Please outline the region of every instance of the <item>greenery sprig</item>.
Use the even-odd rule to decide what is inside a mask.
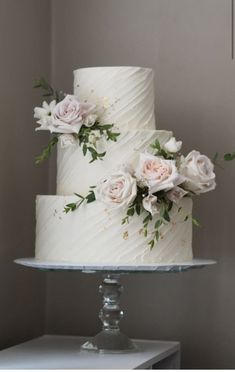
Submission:
[[[161,156],[166,159],[169,160],[174,160],[175,158],[175,156],[171,153],[168,152],[164,149],[162,147],[159,141],[156,139],[154,143],[150,145],[150,149],[151,147],[154,151],[154,155],[157,156]]]
[[[36,157],[35,162],[36,164],[40,164],[41,163],[50,156],[51,153],[55,145],[57,144],[58,140],[58,136],[54,136],[50,141],[48,145],[42,152],[39,156]]]
[[[77,193],[73,193],[78,197],[79,200],[76,202],[70,203],[66,205],[65,205],[64,209],[64,213],[68,214],[66,213],[72,212],[79,208],[82,204],[82,203],[86,202],[87,203],[91,203],[95,201],[96,199],[94,191],[95,186],[93,187],[94,186],[90,187],[90,191],[89,192],[85,197]]]
[[[226,153],[224,156],[224,160],[226,161],[230,161],[235,159],[235,152],[231,153]]]
[[[65,96],[65,95],[62,91],[54,90],[50,84],[43,78],[42,77],[37,79],[36,79],[34,84],[34,88],[41,88],[45,92],[43,95],[43,97],[47,97],[56,100],[57,103],[61,101]]]
[[[111,141],[116,142],[118,137],[120,133],[112,131],[114,124],[105,124],[103,125],[98,122],[100,121],[96,121],[92,127],[90,127],[82,126],[79,132],[75,137],[79,140],[79,143],[82,147],[83,155],[86,156],[87,152],[89,152],[91,156],[91,158],[90,163],[91,163],[98,159],[103,161],[103,159],[106,154],[106,152],[99,153],[97,150],[96,145],[96,138],[93,144],[90,140],[90,135],[94,134],[95,139],[96,137],[95,133],[100,134],[100,136],[104,136],[105,137],[107,141]]]
[[[153,216],[143,208],[143,203],[142,205],[143,200],[148,194],[148,188],[146,187],[142,188],[137,185],[137,195],[132,204],[128,207],[126,216],[123,218],[122,223],[123,224],[129,223],[129,218],[137,214],[138,216],[142,213],[147,214],[143,220],[143,232],[144,238],[151,234],[151,240],[148,241],[148,244],[152,250],[154,246],[160,238],[160,227],[164,224],[170,222],[170,215],[169,213],[172,208],[173,204],[166,196],[164,192],[160,191],[152,194],[157,197],[158,203],[159,209],[160,207],[160,212],[152,230],[151,233],[149,232],[149,223],[153,220]]]

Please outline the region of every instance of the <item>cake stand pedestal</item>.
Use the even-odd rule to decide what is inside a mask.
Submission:
[[[121,265],[117,266],[111,265],[99,265],[50,262],[41,261],[34,258],[21,258],[14,261],[18,264],[45,271],[79,271],[87,274],[98,273],[103,273],[103,280],[99,288],[99,290],[103,297],[103,306],[99,313],[99,317],[103,324],[102,331],[95,336],[92,341],[85,342],[81,347],[82,350],[99,352],[104,353],[118,353],[133,352],[137,351],[136,345],[125,335],[120,330],[119,323],[123,316],[123,312],[120,307],[120,296],[124,288],[120,283],[120,276],[126,274],[149,273],[177,273],[186,271],[190,269],[200,268],[217,263],[213,260],[195,259],[191,261],[182,263],[166,264],[129,265]]]

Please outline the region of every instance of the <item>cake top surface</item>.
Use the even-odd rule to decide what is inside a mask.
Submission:
[[[138,70],[140,69],[153,72],[153,69],[147,67],[135,66],[93,66],[89,67],[84,67],[78,68],[73,71],[75,74],[78,71],[88,70],[103,69],[110,69],[108,70],[115,69],[134,69]]]

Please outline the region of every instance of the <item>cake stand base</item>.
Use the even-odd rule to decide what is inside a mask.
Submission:
[[[137,347],[127,336],[120,332],[104,331],[102,331],[96,335],[93,339],[92,341],[88,341],[84,343],[81,347],[82,352],[83,351],[89,351],[104,353],[127,353],[134,352],[138,351]]]
[[[88,274],[99,273],[103,273],[103,280],[99,288],[101,294],[103,299],[103,306],[99,313],[99,317],[103,325],[101,332],[96,335],[93,339],[86,342],[81,346],[81,350],[102,353],[127,353],[139,351],[136,345],[124,334],[120,330],[119,323],[123,316],[123,312],[120,308],[120,298],[123,288],[119,281],[121,275],[143,273],[178,273],[197,268],[202,268],[216,263],[214,260],[196,259],[188,262],[167,264],[123,265],[116,266],[112,265],[94,265],[54,262],[41,261],[34,258],[22,258],[14,261],[18,264],[46,271],[79,271]]]
[[[118,274],[106,274],[103,279],[102,283],[99,287],[99,291],[103,297],[103,306],[99,313],[99,318],[103,324],[102,331],[95,336],[92,341],[88,341],[82,345],[81,350],[92,351],[97,351],[103,353],[117,353],[132,352],[137,350],[137,348],[133,342],[124,334],[120,330],[119,323],[123,316],[123,312],[120,308],[120,297],[123,290],[123,286],[119,283],[120,275]]]

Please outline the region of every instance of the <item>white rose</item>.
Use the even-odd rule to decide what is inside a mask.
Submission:
[[[97,119],[97,115],[95,114],[89,114],[84,120],[83,124],[87,127],[90,127],[94,125]]]
[[[67,95],[64,99],[55,106],[52,112],[53,124],[54,127],[53,132],[62,133],[78,133],[86,118],[93,110],[95,106],[88,103],[84,103],[79,101],[77,97],[73,95]]]
[[[151,194],[149,195],[143,199],[142,203],[145,210],[151,213],[152,216],[157,215],[155,214],[159,213],[159,212],[157,204],[157,197]]]
[[[207,192],[211,190],[215,189],[216,185],[215,179],[214,166],[210,159],[207,156],[200,154],[200,152],[193,150],[188,154],[186,158],[181,158],[180,172],[185,178],[184,187],[188,190],[194,192],[195,194],[199,194]]]
[[[96,199],[103,202],[108,206],[112,208],[121,208],[121,207],[125,208],[133,202],[136,196],[137,192],[137,188],[136,181],[129,173],[119,170],[109,176],[101,181],[97,186],[95,191]]]
[[[34,118],[38,119],[37,122],[39,124],[41,126],[35,129],[36,131],[41,130],[48,130],[51,132],[53,131],[52,118],[52,112],[55,106],[56,106],[56,102],[54,99],[53,101],[48,104],[45,100],[42,104],[42,107],[35,107],[34,110]]]
[[[184,177],[180,176],[176,167],[174,160],[166,160],[158,156],[156,156],[146,153],[140,154],[139,163],[137,167],[135,175],[141,186],[146,186],[149,188],[149,192],[152,194],[161,190],[168,190],[178,185],[184,181]]]
[[[60,139],[61,147],[64,148],[71,146],[74,146],[76,143],[76,141],[73,135],[71,134],[63,134],[58,138]]]
[[[180,151],[182,146],[182,141],[176,141],[175,137],[171,137],[170,140],[169,140],[165,143],[163,147],[164,147],[165,150],[171,153],[175,153]]]
[[[177,204],[181,198],[182,199],[188,192],[182,188],[178,186],[175,186],[175,187],[167,192],[167,196],[169,200]]]

